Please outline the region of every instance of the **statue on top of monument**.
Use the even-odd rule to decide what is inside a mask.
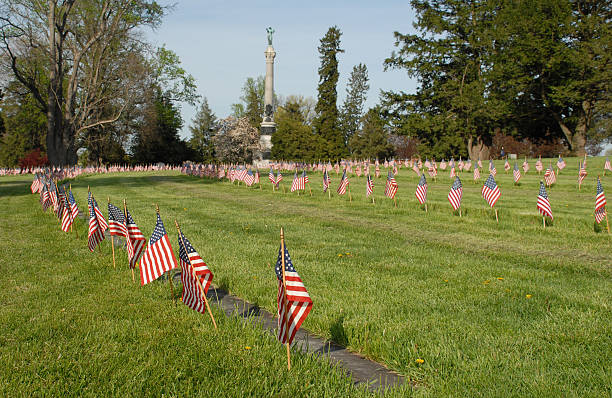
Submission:
[[[272,46],[272,37],[273,33],[275,33],[274,29],[272,27],[268,27],[266,30],[267,34],[268,44],[270,46]]]

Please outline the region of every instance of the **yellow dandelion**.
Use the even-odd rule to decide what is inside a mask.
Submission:
[[[496,279],[501,281],[505,279],[502,277],[496,277],[498,278]]]
[[[187,211],[187,208],[184,208],[184,211]]]
[[[251,350],[251,348],[252,347],[248,346],[243,347],[247,350]]]
[[[338,257],[342,257],[343,256],[340,252],[340,254],[338,254]]]
[[[444,279],[444,282],[447,283],[448,283],[448,279]]]
[[[484,283],[482,284],[486,284],[485,285],[490,283],[490,280],[486,280],[482,282]]]
[[[425,363],[424,362],[424,360],[420,358],[417,358],[415,362],[420,365],[421,364]]]
[[[528,299],[532,298],[532,295],[530,294],[526,294],[526,298]]]

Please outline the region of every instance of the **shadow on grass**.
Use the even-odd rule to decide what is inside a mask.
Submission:
[[[32,195],[30,187],[32,180],[25,177],[24,178],[16,181],[3,181],[0,177],[0,197],[15,196],[23,196]]]
[[[343,324],[344,320],[344,316],[342,315],[330,326],[330,330],[331,340],[335,343],[344,346],[348,346],[348,338]]]

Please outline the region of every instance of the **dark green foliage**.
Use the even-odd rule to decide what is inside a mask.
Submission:
[[[337,54],[345,52],[340,47],[340,37],[343,33],[335,26],[329,28],[326,34],[320,41],[320,46],[317,48],[320,54],[321,64],[319,68],[319,82],[317,103],[315,109],[317,116],[314,122],[314,128],[315,132],[319,137],[319,147],[318,156],[323,159],[327,160],[329,159],[333,160],[342,158],[348,153],[343,135],[339,125],[337,103],[337,84],[339,76]]]
[[[317,144],[319,137],[314,134],[311,126],[307,123],[308,111],[306,103],[301,97],[290,97],[287,101],[285,105],[279,107],[275,115],[275,119],[277,126],[275,133],[272,136],[272,148],[271,155],[272,159],[311,161],[316,159]]]
[[[190,147],[195,151],[196,157],[191,160],[202,162],[211,162],[214,158],[214,147],[212,140],[216,126],[216,117],[209,107],[207,99],[204,98],[196,115],[192,122],[192,126],[189,126],[192,136],[189,142]]]
[[[348,82],[348,86],[346,90],[347,95],[340,112],[340,124],[344,137],[345,143],[348,145],[351,138],[361,127],[361,119],[363,115],[363,108],[367,97],[367,93],[369,89],[367,67],[363,64],[355,65]],[[354,150],[349,144],[349,148],[352,152]]]
[[[362,130],[355,133],[351,138],[350,145],[353,157],[359,159],[383,159],[392,157],[393,151],[393,147],[389,142],[388,133],[385,128],[385,123],[380,114],[380,109],[376,108],[372,108],[363,116],[362,121],[363,126]]]
[[[147,117],[145,123],[136,134],[133,150],[133,160],[138,163],[148,163],[161,162],[173,164],[177,164],[189,159],[192,153],[186,142],[180,139],[179,132],[183,123],[179,110],[170,99],[162,95],[161,90],[157,90],[157,94],[153,102],[147,105]]]
[[[262,121],[264,113],[264,101],[265,83],[264,76],[260,76],[255,79],[251,77],[248,77],[243,88],[243,94],[241,98],[245,105],[245,115],[252,126],[258,129]]]

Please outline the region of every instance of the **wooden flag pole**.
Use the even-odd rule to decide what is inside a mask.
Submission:
[[[428,207],[426,202],[425,204],[425,208],[426,214],[428,211]]]
[[[309,182],[308,181],[308,185],[310,196],[312,196],[312,192],[311,187]]]
[[[350,202],[352,202],[352,198],[350,190],[350,183],[348,186],[348,191]]]
[[[110,234],[110,229],[109,232],[111,241],[112,251],[113,261],[113,265],[114,269],[116,269],[115,254],[114,245],[114,241],[113,236],[114,235]],[[109,205],[110,203],[110,197],[107,197],[108,203]]]
[[[461,207],[459,207],[459,215],[461,219],[462,216]]]
[[[328,184],[327,191],[328,195],[328,199],[331,199],[331,194],[330,187]]]
[[[173,301],[175,306],[176,306],[176,300],[174,294],[173,284],[172,277],[172,270],[170,270],[168,271],[169,277],[169,281],[171,293],[171,297]],[[160,214],[158,205],[156,203],[156,211],[158,215]]]
[[[131,271],[133,282],[135,282],[134,267],[131,267],[130,264],[129,253],[128,255],[128,265],[131,270]],[[125,198],[123,202],[124,204],[124,215],[127,225],[127,207],[126,200]],[[126,238],[126,240],[130,239],[129,234],[129,229],[128,231],[128,235]]]
[[[283,290],[283,296],[285,312],[284,314],[285,320],[285,335],[287,355],[287,362],[288,370],[291,371],[290,347],[289,342],[289,317],[288,315],[289,307],[286,288],[285,260],[285,253],[284,232],[282,226],[281,228],[280,234],[281,240],[282,278]]]
[[[543,228],[545,229],[546,228],[545,217],[546,216],[542,216],[543,224]]]
[[[395,196],[393,197],[394,203],[394,207],[398,208],[397,207],[397,201]]]
[[[607,210],[605,214],[606,224],[608,234],[610,234],[610,228],[608,219]]]
[[[494,209],[495,211],[495,216],[497,224],[499,222],[498,217],[498,212],[496,208]]]
[[[187,252],[187,257],[191,271],[191,275],[196,279],[199,290],[202,297],[205,303],[208,312],[210,316],[213,323],[215,329],[217,329],[217,325],[213,315],[203,287],[201,281],[197,276],[195,272],[195,268],[194,268]],[[180,228],[177,221],[175,219],[175,224],[178,231],[179,237],[185,249],[186,247]]]

